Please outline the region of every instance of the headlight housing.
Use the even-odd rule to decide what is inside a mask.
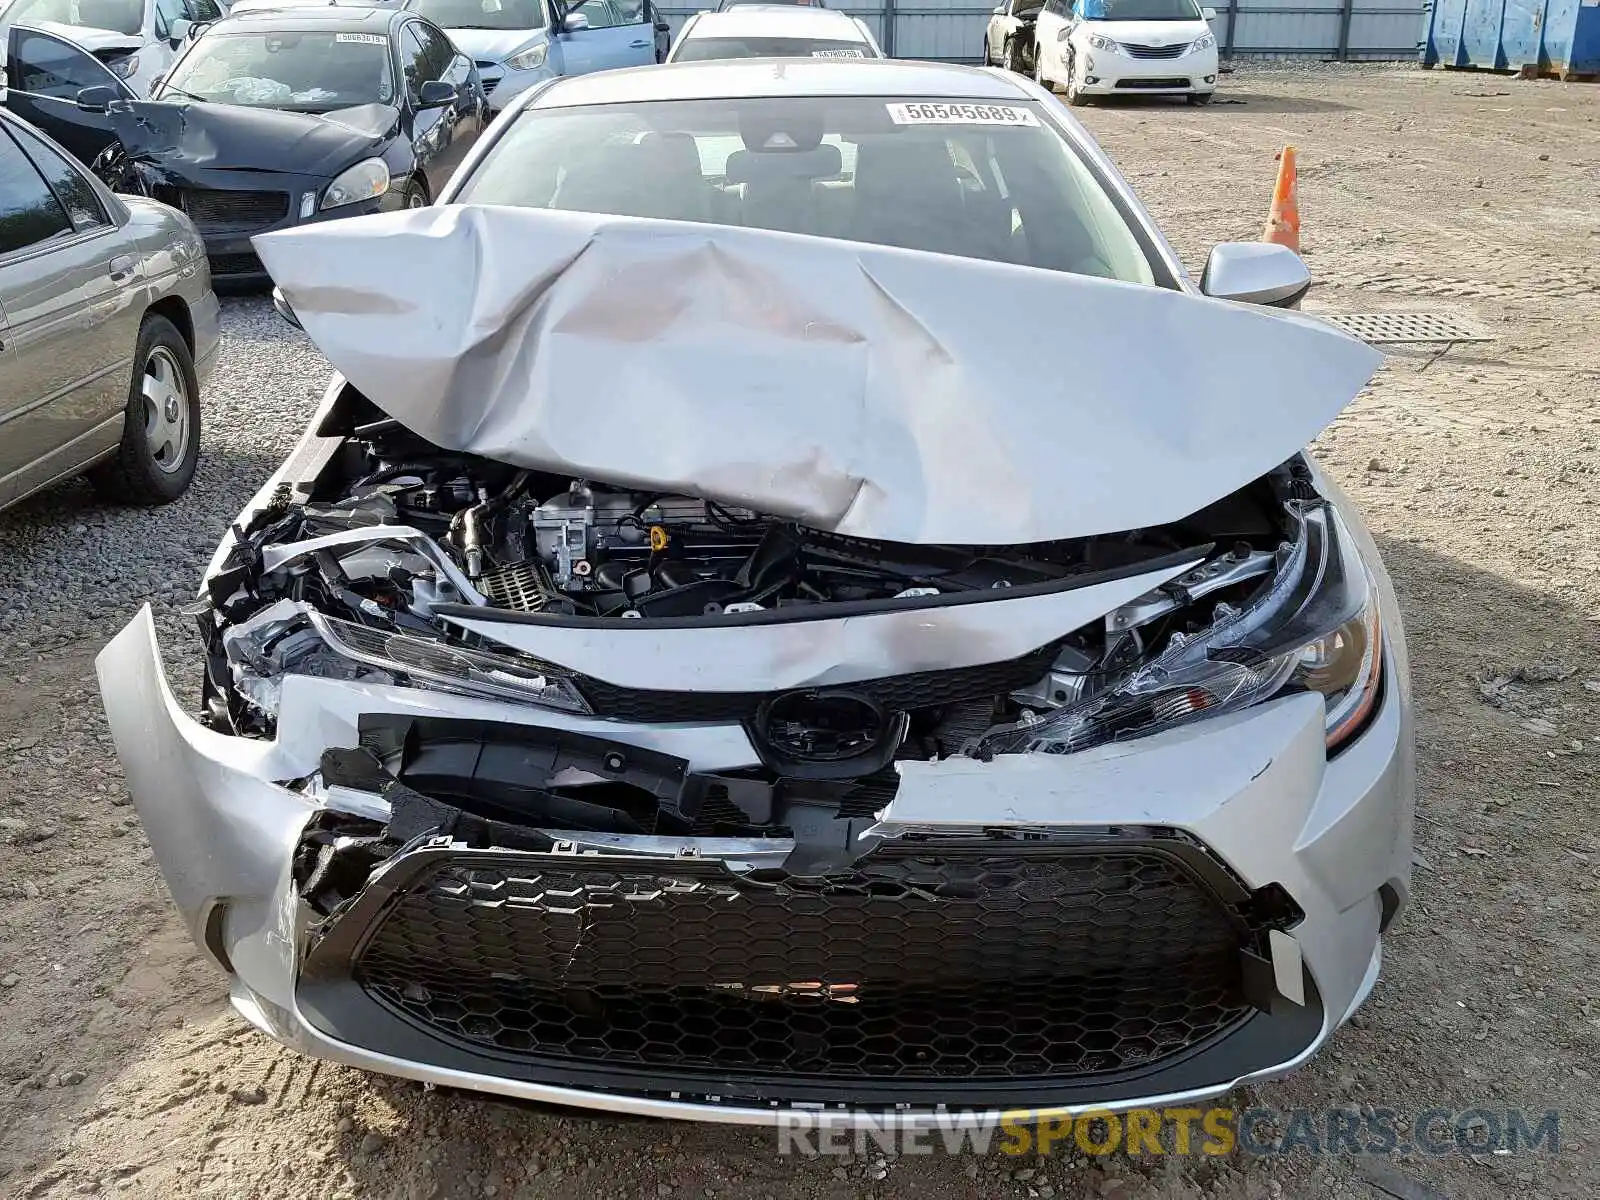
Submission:
[[[1091,34],[1088,38],[1089,43],[1093,48],[1115,53],[1120,50],[1118,43],[1111,39],[1097,34]]]
[[[370,158],[357,163],[339,174],[328,186],[324,192],[320,207],[323,211],[383,196],[390,183],[390,172],[381,158]]]
[[[1196,40],[1190,47],[1191,52],[1198,52],[1213,48],[1216,44],[1216,39],[1213,34],[1207,33]]]
[[[547,57],[548,49],[548,43],[541,43],[521,51],[505,60],[505,64],[510,68],[519,71],[536,69],[544,65]]]
[[[136,52],[114,62],[106,64],[109,70],[120,79],[126,80],[132,77],[139,68],[139,56]]]
[[[1332,508],[1321,501],[1292,508],[1301,526],[1300,537],[1283,553],[1277,574],[1265,593],[1242,609],[1219,603],[1211,627],[1193,636],[1175,635],[1166,650],[1146,660],[1098,692],[1045,715],[989,731],[970,749],[982,758],[999,753],[1072,753],[1105,743],[1134,738],[1248,706],[1291,691],[1318,691],[1327,701],[1326,744],[1331,753],[1361,728],[1376,699],[1382,671],[1382,630],[1375,586]]]
[[[545,663],[512,652],[498,653],[451,645],[436,639],[345,621],[308,609],[309,622],[329,648],[345,658],[380,669],[418,685],[459,694],[522,702],[574,713],[589,713],[591,708],[568,679],[552,671]]]

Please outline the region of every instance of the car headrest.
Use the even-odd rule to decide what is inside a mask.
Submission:
[[[825,179],[837,176],[842,168],[841,154],[837,145],[821,144],[812,149],[801,151],[776,151],[756,152],[748,150],[735,151],[728,158],[725,170],[726,181],[731,184]]]
[[[855,170],[855,185],[858,192],[865,191],[914,194],[928,188],[959,197],[959,180],[952,160],[943,140],[897,134],[863,139],[859,146]]]

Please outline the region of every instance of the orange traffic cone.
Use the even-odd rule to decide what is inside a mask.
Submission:
[[[1297,199],[1296,152],[1294,146],[1285,146],[1279,156],[1280,164],[1268,219],[1262,237],[1263,242],[1282,244],[1299,253],[1300,222]]]

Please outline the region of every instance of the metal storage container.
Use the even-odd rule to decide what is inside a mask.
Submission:
[[[1549,75],[1564,79],[1600,76],[1600,0],[1434,0],[1422,61],[1425,66],[1467,67],[1496,70],[1518,70],[1531,75]]]

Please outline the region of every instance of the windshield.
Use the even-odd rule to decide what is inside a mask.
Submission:
[[[1081,14],[1085,19],[1116,21],[1196,21],[1202,19],[1200,8],[1194,0],[1080,0],[1082,5]]]
[[[542,30],[547,24],[544,0],[414,0],[410,8],[442,28],[449,29]]]
[[[1151,265],[1134,233],[1086,164],[1032,102],[1002,103],[903,101],[882,97],[807,97],[675,101],[522,111],[456,195],[454,200],[739,225],[924,250],[1143,283],[1154,282]]]
[[[394,104],[396,98],[387,36],[366,33],[286,31],[242,34],[214,32],[200,40],[173,70],[161,90],[161,99],[173,92],[204,101],[311,112],[323,112],[370,103]]]
[[[749,38],[691,37],[684,42],[673,55],[674,62],[703,61],[719,59],[789,57],[836,58],[857,58],[874,57],[870,49],[864,42],[855,41],[802,38]]]
[[[128,35],[139,35],[142,29],[145,7],[144,0],[16,0],[10,7],[1,6],[5,24],[21,23],[30,24],[46,21],[70,26],[100,29]]]

